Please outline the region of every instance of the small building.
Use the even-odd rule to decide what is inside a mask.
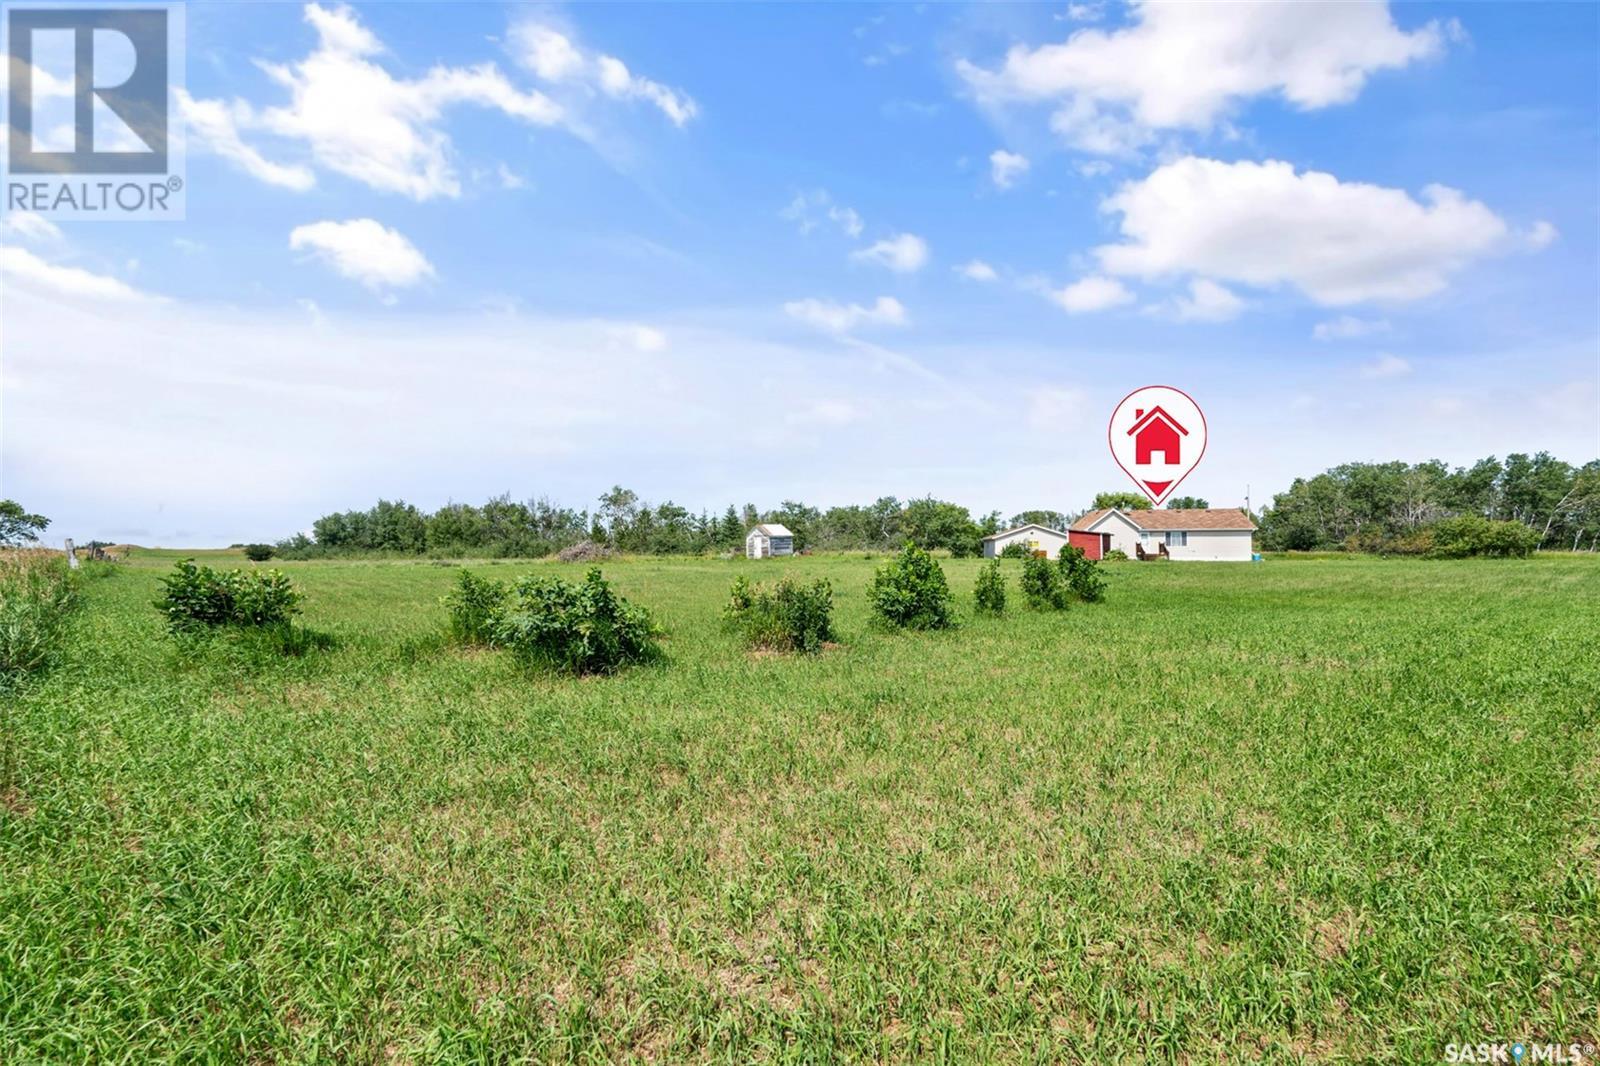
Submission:
[[[794,549],[794,538],[792,532],[782,525],[775,523],[757,524],[746,536],[746,553],[749,558],[762,558],[793,555]]]
[[[1105,551],[1120,550],[1130,557],[1166,557],[1174,560],[1251,562],[1253,553],[1252,539],[1256,526],[1246,513],[1239,508],[1123,510],[1114,508],[1092,511],[1072,523],[1069,533],[1101,534]]]
[[[983,537],[983,558],[996,558],[1010,544],[1019,543],[1025,545],[1028,551],[1049,558],[1058,558],[1061,548],[1069,542],[1068,533],[1042,525],[1030,523]]]

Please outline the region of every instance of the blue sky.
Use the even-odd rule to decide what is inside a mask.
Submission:
[[[930,493],[984,510],[1082,509],[1096,490],[1126,486],[1105,445],[1105,421],[1119,398],[1145,383],[1180,386],[1207,410],[1207,456],[1183,487],[1220,505],[1265,501],[1293,478],[1350,459],[1469,460],[1542,447],[1578,463],[1599,454],[1597,7],[1588,4],[1344,5],[391,5],[190,4],[187,9],[188,220],[177,224],[0,222],[1,492],[55,518],[58,535],[194,545],[287,536],[324,512],[399,496],[425,507],[503,492],[585,506],[613,482],[697,509],[798,498],[819,505]]]

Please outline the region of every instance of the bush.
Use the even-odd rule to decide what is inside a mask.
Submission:
[[[869,592],[874,611],[883,621],[898,627],[916,629],[951,629],[956,623],[946,577],[938,564],[926,551],[909,543],[892,560],[876,571]]]
[[[831,621],[832,597],[830,582],[820,579],[808,585],[786,577],[771,585],[752,585],[746,577],[740,575],[734,582],[724,616],[730,626],[740,631],[749,646],[785,651],[819,652],[824,643],[835,639]]]
[[[26,675],[43,669],[53,660],[68,616],[77,602],[76,582],[62,558],[23,553],[0,556],[0,695],[7,691]]]
[[[1025,559],[1033,557],[1033,551],[1025,542],[1014,541],[1005,545],[999,553],[999,558],[1012,559]]]
[[[1004,612],[1006,597],[1005,583],[999,562],[996,558],[981,568],[978,575],[975,591],[975,603],[978,611],[999,614]]]
[[[169,627],[175,632],[227,625],[254,627],[287,625],[299,608],[300,594],[280,570],[234,570],[219,572],[184,559],[175,566],[173,573],[162,579],[164,594],[154,605],[167,617]]]
[[[1096,562],[1087,558],[1082,549],[1068,545],[1062,548],[1057,563],[1063,581],[1072,595],[1084,602],[1099,602],[1104,598],[1105,582]]]
[[[647,611],[616,595],[597,567],[590,569],[581,585],[555,578],[527,577],[518,583],[495,629],[493,644],[507,648],[528,664],[580,674],[610,673],[626,663],[650,660],[659,653],[654,641],[656,631]]]
[[[243,553],[246,559],[255,562],[263,562],[272,558],[275,548],[271,545],[258,543],[243,545]]]
[[[485,646],[493,644],[496,631],[504,616],[510,592],[505,583],[491,579],[478,577],[465,569],[458,574],[457,587],[443,599],[449,615],[449,630],[451,638],[459,644]]]
[[[1526,558],[1536,549],[1539,539],[1538,533],[1521,523],[1512,521],[1493,521],[1475,516],[1465,516],[1440,521],[1428,528],[1432,539],[1430,555],[1437,558],[1461,558],[1475,556],[1507,558]]]
[[[1104,553],[1102,561],[1107,562],[1126,562],[1130,559],[1125,552],[1119,549],[1113,549]]]
[[[1025,558],[1019,585],[1030,607],[1062,610],[1069,606],[1070,592],[1058,566],[1046,559],[1037,557]]]

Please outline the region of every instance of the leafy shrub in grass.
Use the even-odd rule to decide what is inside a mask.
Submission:
[[[1083,602],[1100,602],[1104,598],[1105,582],[1096,562],[1087,558],[1080,548],[1068,545],[1063,547],[1058,557],[1057,564],[1063,580],[1071,594]]]
[[[1462,558],[1474,556],[1509,558],[1526,558],[1536,549],[1540,534],[1521,523],[1513,521],[1493,521],[1477,516],[1464,516],[1440,521],[1428,528],[1432,535],[1431,556],[1438,558]]]
[[[655,640],[656,630],[647,611],[615,594],[598,567],[589,569],[583,583],[575,584],[556,578],[527,577],[518,582],[494,630],[494,645],[505,647],[523,661],[536,666],[579,674],[609,673],[626,664],[654,659],[659,653]]]
[[[0,555],[0,694],[4,694],[25,676],[43,669],[53,660],[68,616],[77,602],[76,583],[62,558],[22,553]]]
[[[1005,545],[999,552],[999,558],[1010,559],[1026,559],[1033,556],[1033,551],[1026,543],[1019,541],[1014,541]]]
[[[275,551],[272,545],[257,543],[244,545],[242,549],[245,558],[254,562],[263,562],[271,559]]]
[[[741,633],[749,646],[784,651],[819,652],[825,642],[833,640],[831,584],[822,578],[808,584],[786,577],[771,585],[754,585],[743,575],[734,580],[724,617],[729,625]]]
[[[449,617],[449,630],[452,640],[459,644],[485,646],[495,643],[496,629],[504,618],[511,591],[504,582],[478,577],[469,571],[463,569],[458,575],[456,588],[444,598]]]
[[[1107,562],[1127,562],[1129,559],[1127,553],[1119,549],[1113,549],[1104,553],[1102,561]]]
[[[1024,560],[1019,585],[1028,604],[1033,608],[1062,610],[1069,606],[1071,595],[1070,591],[1059,566],[1044,558],[1030,557]]]
[[[169,627],[175,632],[192,631],[221,626],[261,627],[286,626],[299,610],[300,594],[280,570],[241,570],[217,571],[185,559],[176,565],[173,572],[162,579],[163,597],[154,604],[167,618]]]
[[[991,561],[980,569],[975,587],[975,600],[978,611],[1001,615],[1005,609],[1006,597],[1005,583],[998,559]]]
[[[938,629],[953,628],[956,622],[947,581],[941,567],[926,551],[909,543],[890,561],[876,571],[869,592],[873,610],[880,619],[893,626],[915,629]]]

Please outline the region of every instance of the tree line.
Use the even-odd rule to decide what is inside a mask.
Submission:
[[[1287,491],[1277,495],[1258,517],[1260,545],[1264,550],[1382,550],[1442,521],[1468,517],[1519,523],[1537,535],[1537,548],[1595,551],[1600,533],[1600,459],[1577,467],[1542,451],[1534,454],[1512,453],[1503,460],[1490,456],[1469,466],[1452,468],[1439,461],[1342,464],[1308,479],[1296,479]]]
[[[369,509],[331,513],[315,520],[311,531],[277,543],[276,553],[289,559],[348,554],[520,557],[545,556],[584,540],[619,551],[642,554],[710,554],[741,551],[749,528],[760,522],[784,524],[794,535],[796,550],[892,550],[909,543],[963,557],[980,554],[983,536],[1029,522],[1061,530],[1089,509],[1149,509],[1148,499],[1134,492],[1102,492],[1080,510],[1036,509],[1003,517],[1000,511],[977,514],[957,503],[929,497],[907,500],[885,495],[870,503],[821,508],[791,499],[769,509],[729,504],[722,512],[695,511],[669,500],[655,505],[623,486],[613,486],[589,509],[567,508],[542,497],[524,502],[502,495],[477,505],[452,502],[430,513],[403,501],[381,500]],[[1343,464],[1308,479],[1298,479],[1256,516],[1262,550],[1376,550],[1445,519],[1469,516],[1522,523],[1536,533],[1540,547],[1595,550],[1600,539],[1600,459],[1578,467],[1541,452],[1488,458],[1454,470],[1441,461]],[[1187,495],[1168,500],[1167,508],[1207,508],[1208,500]]]

